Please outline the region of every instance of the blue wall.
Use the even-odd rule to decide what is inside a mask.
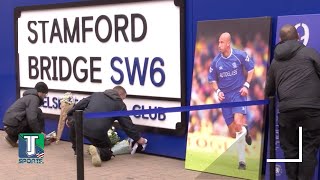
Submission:
[[[276,16],[298,14],[309,14],[320,13],[320,1],[312,0],[307,1],[297,0],[273,0],[265,1],[245,0],[241,1],[237,0],[226,1],[208,0],[186,0],[186,54],[187,60],[186,64],[187,76],[186,80],[187,86],[187,103],[190,100],[191,82],[193,63],[193,52],[196,35],[196,27],[197,21],[205,20],[218,19],[243,18],[265,16],[273,16],[273,41],[275,40]],[[15,101],[16,87],[15,58],[14,39],[14,8],[20,6],[26,6],[44,4],[48,4],[68,2],[76,2],[71,0],[0,0],[0,47],[0,81],[1,85],[0,102],[0,117],[2,117],[5,110]],[[147,148],[149,153],[180,158],[184,159],[185,155],[186,137],[176,137],[144,133],[143,135],[149,139],[149,147]],[[47,133],[56,129],[57,120],[47,120]],[[62,139],[67,139],[67,129],[63,134]],[[2,121],[0,121],[0,128],[3,127]]]

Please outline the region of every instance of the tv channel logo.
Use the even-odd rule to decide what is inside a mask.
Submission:
[[[43,164],[44,152],[44,135],[41,133],[20,133],[19,136],[19,164],[25,164],[23,163],[32,164]]]

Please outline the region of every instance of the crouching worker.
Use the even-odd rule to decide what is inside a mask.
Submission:
[[[24,92],[22,97],[15,101],[9,108],[6,112],[3,119],[4,129],[7,134],[5,137],[6,142],[13,147],[17,147],[19,145],[17,144],[19,133],[43,133],[45,136],[44,129],[45,126],[42,111],[39,107],[43,104],[43,100],[48,92],[48,88],[46,84],[42,82],[38,82],[34,89],[30,89]]]
[[[129,137],[136,141],[141,145],[145,145],[146,140],[141,136],[136,127],[133,123],[130,117],[126,116],[120,116],[118,117],[110,117],[95,119],[83,119],[83,133],[84,137],[90,141],[92,145],[89,146],[89,153],[92,158],[92,164],[97,167],[101,166],[102,161],[106,161],[110,160],[113,155],[111,150],[112,146],[107,132],[111,128],[114,121],[117,120],[122,128]],[[73,113],[77,110],[82,110],[86,113],[97,112],[125,111],[127,110],[125,103],[123,101],[126,97],[127,94],[125,89],[121,86],[117,86],[112,89],[105,90],[104,92],[95,92],[90,96],[79,101],[68,113],[68,118],[66,122],[67,126],[70,127],[70,139],[72,143],[72,148],[76,154],[76,144],[75,121],[72,117]]]

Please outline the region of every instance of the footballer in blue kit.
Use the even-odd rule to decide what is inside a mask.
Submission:
[[[254,61],[248,56],[246,52],[231,47],[231,35],[227,32],[221,34],[218,47],[220,53],[215,57],[211,63],[208,76],[208,81],[213,84],[213,88],[217,94],[219,101],[224,103],[231,102],[239,102],[247,100],[248,91],[254,72]],[[247,128],[245,124],[245,117],[244,117],[247,113],[247,108],[244,106],[240,107],[222,108],[222,113],[227,125],[228,125],[229,133],[232,138],[236,138],[238,145],[239,164],[238,168],[241,170],[246,170],[245,155],[245,143],[251,145],[252,141]]]

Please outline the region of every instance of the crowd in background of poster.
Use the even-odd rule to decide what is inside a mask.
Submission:
[[[196,105],[220,103],[226,101],[220,101],[212,86],[208,79],[209,74],[212,72],[212,62],[217,55],[221,62],[229,59],[220,58],[219,54],[218,41],[222,33],[228,33],[231,35],[232,49],[233,49],[230,57],[235,59],[231,66],[225,65],[218,65],[216,69],[217,75],[222,78],[230,78],[242,75],[246,77],[248,73],[248,67],[246,63],[250,63],[254,71],[253,77],[250,84],[249,93],[246,100],[248,101],[264,99],[264,89],[269,58],[269,48],[271,25],[271,18],[267,17],[259,18],[236,19],[209,21],[198,22],[194,58],[194,62],[190,105]],[[248,126],[249,131],[253,141],[251,145],[245,145],[246,170],[238,170],[237,143],[236,139],[229,137],[229,132],[225,117],[226,113],[224,114],[221,109],[215,109],[196,111],[191,111],[189,121],[186,160],[185,167],[189,169],[249,179],[258,179],[260,174],[262,157],[261,153],[263,141],[264,113],[264,106],[255,105],[241,108],[246,108],[245,122]],[[240,81],[242,88],[245,78]],[[232,100],[229,102],[237,102],[238,100]]]
[[[320,44],[318,43],[320,38],[319,30],[320,26],[320,14],[314,14],[310,15],[303,15],[281,16],[277,17],[277,26],[276,43],[280,42],[279,37],[279,32],[282,26],[286,24],[290,24],[295,26],[299,34],[300,39],[299,41],[305,45],[309,47],[315,48],[319,53],[320,49]],[[284,157],[282,149],[280,147],[279,137],[278,120],[278,105],[276,101],[276,129],[275,127],[276,135],[276,140],[275,144],[276,156],[277,159],[283,159]],[[276,163],[275,171],[276,179],[286,179],[285,163]],[[266,170],[266,179],[270,179],[269,172],[269,166],[267,163]],[[314,180],[319,180],[318,170],[318,166],[315,173]],[[268,151],[269,153],[269,148]]]

